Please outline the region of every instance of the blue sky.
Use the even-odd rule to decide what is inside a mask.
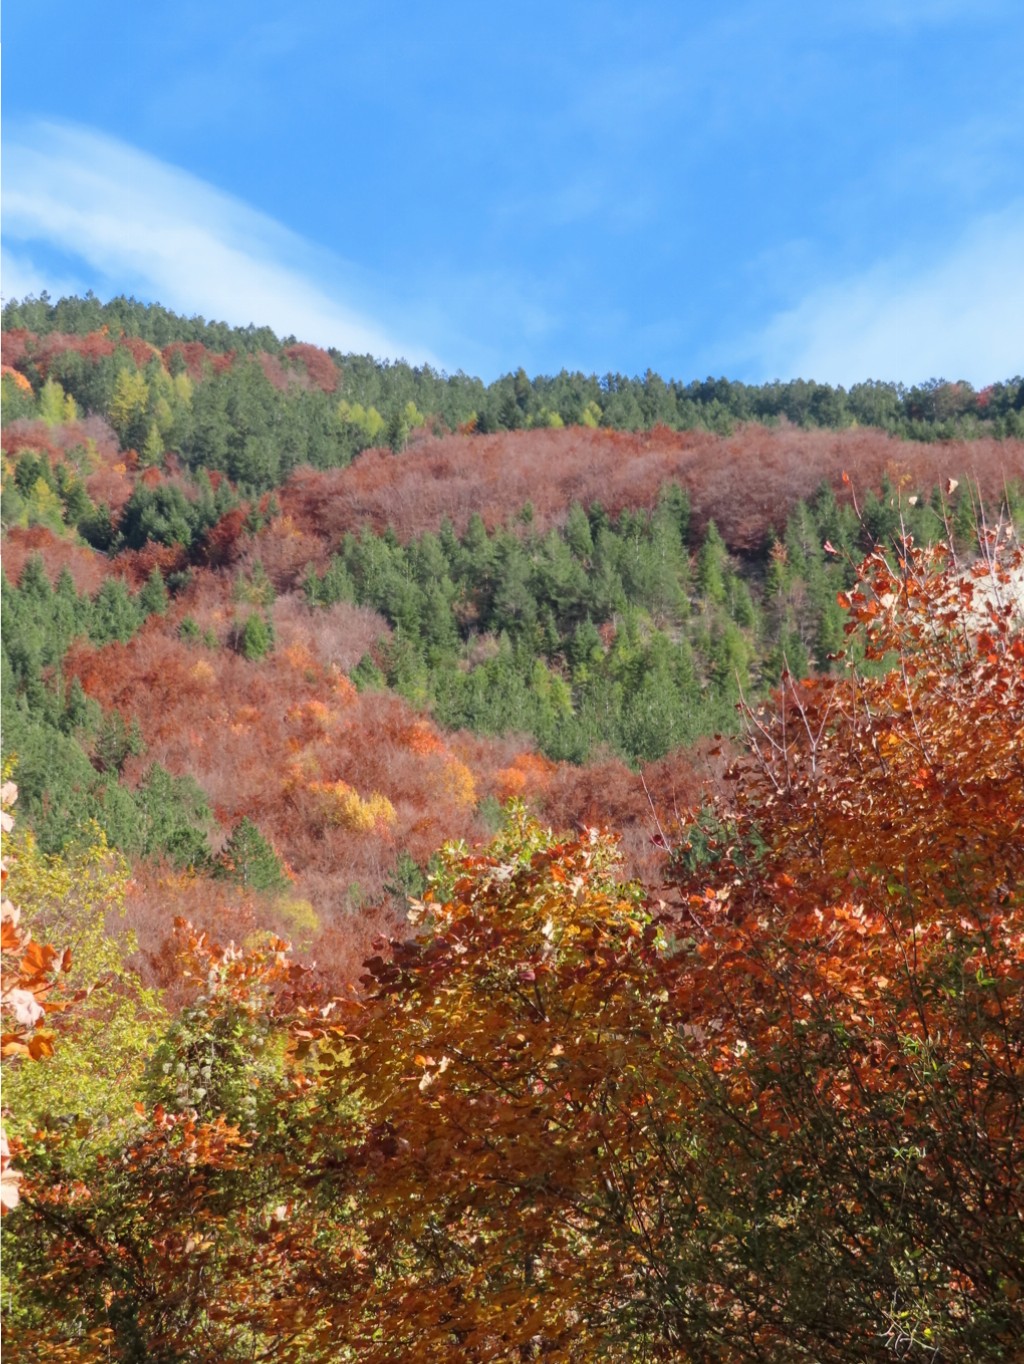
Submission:
[[[130,292],[191,315],[272,326],[279,334],[492,378],[522,365],[531,375],[567,369],[690,378],[721,375],[753,382],[798,376],[847,385],[870,377],[913,383],[938,376],[981,384],[1024,371],[1024,82],[1020,77],[1024,9],[1019,0],[733,0],[714,5],[683,0],[525,0],[506,6],[479,0],[276,0],[103,1],[8,0],[4,8],[3,295]]]

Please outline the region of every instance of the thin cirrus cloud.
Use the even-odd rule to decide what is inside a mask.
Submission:
[[[340,350],[439,364],[415,338],[394,335],[344,298],[367,292],[350,268],[328,252],[317,249],[270,218],[193,176],[110,137],[80,126],[48,123],[9,138],[4,167],[4,297],[11,298],[37,292],[44,278],[51,293],[57,292],[56,277],[74,289],[106,287],[111,294],[131,290],[183,313],[198,312],[239,326],[254,323]]]
[[[925,261],[888,261],[836,284],[818,288],[778,314],[750,338],[747,363],[764,378],[797,374],[823,382],[847,385],[869,378],[899,378],[912,383],[940,377],[979,385],[1019,375],[1024,367],[1021,321],[1024,312],[1024,200],[1018,200],[1002,211],[977,219],[945,253]]]

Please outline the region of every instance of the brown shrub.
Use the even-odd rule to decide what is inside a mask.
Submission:
[[[250,570],[259,560],[277,592],[287,592],[297,586],[310,563],[321,563],[324,559],[324,548],[318,537],[307,528],[299,525],[293,517],[287,514],[275,518],[255,535],[247,538],[237,546],[236,561],[243,570]]]
[[[5,572],[12,583],[18,582],[26,562],[35,554],[41,555],[49,579],[53,584],[65,566],[70,570],[77,592],[92,595],[97,591],[111,571],[110,561],[89,546],[76,543],[41,526],[26,528],[14,527],[3,538],[3,559]]]
[[[323,541],[325,549],[335,547],[345,533],[367,525],[380,533],[390,524],[402,540],[439,527],[447,517],[460,533],[475,512],[491,527],[516,514],[527,501],[533,505],[533,524],[540,530],[562,522],[573,499],[587,506],[599,500],[613,516],[624,508],[651,507],[664,483],[676,480],[689,491],[697,535],[714,519],[731,550],[743,552],[760,548],[771,529],[780,531],[797,500],[811,496],[824,481],[848,499],[841,477],[846,470],[857,489],[878,488],[883,474],[925,493],[949,476],[972,479],[988,505],[1000,503],[1005,478],[1017,477],[1024,464],[1024,440],[909,443],[873,429],[810,431],[782,425],[771,429],[749,424],[728,437],[660,428],[645,434],[575,428],[427,438],[397,460],[389,451],[366,451],[347,469],[322,472],[297,470],[282,490],[281,504],[297,525]]]
[[[298,645],[303,645],[322,668],[334,668],[347,673],[383,638],[390,638],[391,628],[381,615],[370,608],[340,602],[326,608],[309,608],[301,593],[288,593],[277,598],[272,609],[272,619],[279,650]]]
[[[311,384],[327,393],[334,393],[337,389],[341,376],[329,353],[314,345],[306,343],[297,343],[286,348],[284,353],[289,360],[302,366]]]

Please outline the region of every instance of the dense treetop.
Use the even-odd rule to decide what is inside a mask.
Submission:
[[[618,430],[647,430],[663,425],[671,429],[728,432],[736,423],[785,421],[805,427],[834,429],[864,424],[922,440],[973,435],[982,430],[998,436],[1024,434],[1024,384],[1020,376],[999,379],[978,391],[965,382],[937,379],[912,387],[869,378],[847,390],[802,378],[751,386],[724,378],[682,381],[647,372],[643,375],[562,373],[531,378],[521,369],[489,384],[461,373],[448,375],[429,368],[301,345],[292,337],[280,339],[267,327],[233,327],[199,317],[181,318],[161,306],[121,297],[104,304],[91,295],[52,302],[46,297],[7,303],[2,314],[6,365],[44,377],[56,363],[56,378],[68,379],[76,363],[59,357],[104,350],[116,357],[119,337],[144,344],[173,368],[188,367],[194,378],[204,363],[220,373],[241,357],[254,357],[275,383],[291,366],[304,367],[314,384],[341,391],[352,408],[377,411],[390,424],[391,439],[402,437],[401,415],[408,403],[449,430],[464,427],[485,432],[551,426],[603,426]],[[138,364],[146,363],[137,345],[128,348]]]

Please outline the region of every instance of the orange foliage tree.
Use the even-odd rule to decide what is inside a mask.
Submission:
[[[664,1067],[666,993],[659,987],[664,943],[638,888],[617,885],[615,841],[594,832],[560,841],[521,814],[483,854],[451,855],[422,907],[422,933],[368,963],[375,994],[351,1051],[367,1122],[361,1216],[372,1270],[344,1335],[360,1359],[588,1359],[633,1331],[636,1271],[622,1268],[649,1232],[639,1212],[657,1175],[656,1142],[675,1121],[679,1099]]]
[[[845,604],[867,652],[867,674],[785,683],[775,708],[751,717],[752,756],[736,770],[736,797],[707,808],[681,833],[670,864],[677,910],[655,918],[608,877],[609,842],[593,834],[558,845],[528,826],[487,854],[452,862],[425,907],[425,931],[370,964],[377,997],[354,1053],[377,1146],[361,1209],[376,1267],[359,1357],[759,1360],[1020,1359],[1024,1199],[1019,1175],[1024,1101],[1024,646],[1011,597],[1013,577],[985,564],[966,576],[905,542],[894,563],[874,553]]]
[[[891,559],[877,551],[864,562],[857,589],[842,599],[873,673],[801,682],[787,677],[775,709],[751,717],[751,759],[736,769],[736,800],[694,824],[674,853],[688,948],[672,990],[708,1065],[701,1139],[716,1157],[707,1203],[741,1218],[717,1244],[724,1306],[772,1346],[768,1357],[875,1358],[885,1352],[931,1359],[1020,1359],[1023,1201],[1019,1172],[1024,1092],[1024,652],[1019,605],[1021,555],[999,568],[995,545],[971,574],[905,541]]]

